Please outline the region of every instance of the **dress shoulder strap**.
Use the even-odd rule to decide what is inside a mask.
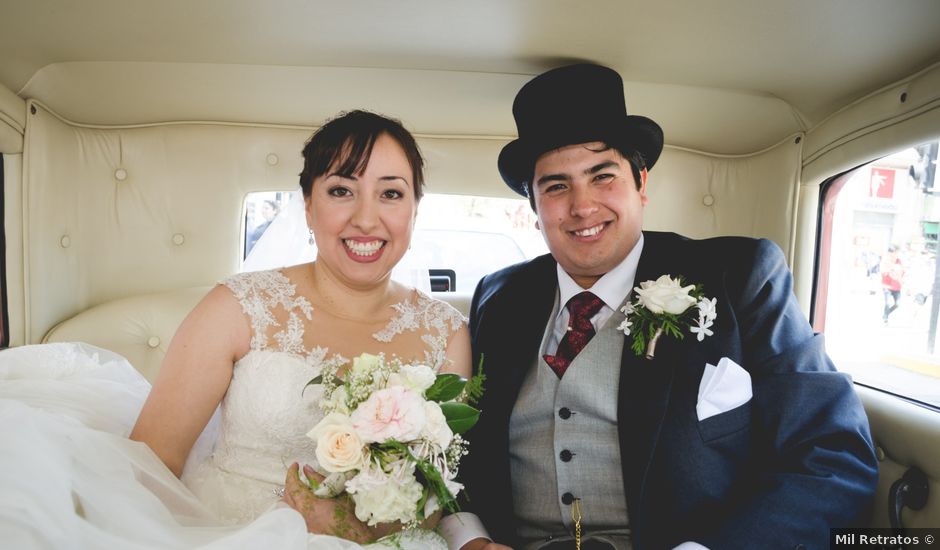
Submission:
[[[452,334],[465,324],[466,320],[460,312],[445,302],[432,298],[417,290],[412,290],[412,296],[408,299],[392,306],[396,313],[385,328],[372,335],[376,340],[387,343],[392,341],[396,336],[405,332],[420,332],[422,340],[428,348],[425,352],[425,360],[434,370],[438,370],[443,366],[447,344]]]
[[[415,291],[418,297],[419,309],[423,309],[425,313],[425,327],[434,329],[442,336],[449,340],[450,335],[466,324],[467,320],[462,313],[450,304],[444,301],[429,296],[419,291]]]
[[[280,350],[302,353],[303,349],[301,344],[302,330],[299,320],[299,314],[309,320],[312,316],[312,308],[307,300],[301,296],[297,296],[295,286],[283,273],[277,270],[269,270],[236,274],[221,282],[231,290],[241,306],[243,311],[250,319],[252,330],[251,349],[266,349],[269,345],[268,329],[281,326],[274,311],[278,307],[288,314],[288,332],[294,333],[301,329],[301,334],[290,334],[291,338],[278,337],[285,331],[277,331],[274,336]]]

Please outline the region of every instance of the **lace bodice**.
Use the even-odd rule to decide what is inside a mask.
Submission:
[[[318,386],[303,387],[329,363],[343,363],[363,352],[396,356],[407,362],[421,361],[438,371],[444,365],[446,347],[451,337],[465,322],[461,314],[451,306],[413,290],[408,299],[392,306],[387,321],[377,320],[375,330],[366,322],[320,317],[307,298],[297,293],[294,285],[280,270],[237,274],[224,282],[239,302],[251,325],[252,333],[249,352],[235,364],[229,388],[222,401],[218,439],[211,455],[183,478],[197,494],[225,519],[234,522],[243,522],[254,518],[276,501],[273,489],[282,485],[289,465],[295,461],[316,466],[315,443],[304,435],[323,417],[318,405],[322,392]]]

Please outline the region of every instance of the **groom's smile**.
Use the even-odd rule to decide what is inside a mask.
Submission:
[[[604,222],[585,229],[582,229],[571,231],[574,236],[584,240],[596,240],[595,238],[603,231],[610,222]]]

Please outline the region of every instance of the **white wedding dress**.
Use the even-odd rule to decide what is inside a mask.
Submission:
[[[448,340],[465,323],[460,312],[415,290],[366,340],[357,339],[350,328],[367,321],[320,315],[279,270],[236,275],[225,282],[241,304],[254,329],[249,352],[235,364],[232,381],[219,410],[191,452],[181,480],[176,478],[145,444],[127,439],[151,386],[126,360],[114,353],[84,344],[50,344],[15,348],[0,352],[0,539],[7,548],[255,548],[348,550],[360,545],[335,537],[307,534],[302,516],[280,503],[273,490],[283,485],[288,466],[295,461],[316,466],[313,441],[304,436],[323,416],[317,404],[321,392],[317,386],[303,387],[330,362],[344,362],[360,353],[382,353],[410,362],[420,361],[440,370]],[[447,547],[439,536],[429,531],[408,531],[373,546],[425,549]]]

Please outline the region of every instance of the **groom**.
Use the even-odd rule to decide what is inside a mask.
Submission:
[[[441,526],[453,548],[499,547],[491,541],[519,548],[573,549],[578,524],[584,549],[688,549],[827,548],[830,527],[863,525],[878,475],[866,416],[847,376],[836,372],[824,350],[822,337],[813,333],[792,294],[791,277],[780,249],[768,240],[726,237],[695,241],[676,234],[641,231],[648,175],[664,147],[661,128],[649,118],[626,115],[622,81],[614,70],[594,65],[574,65],[550,71],[524,85],[512,106],[520,137],[501,150],[498,168],[509,187],[530,199],[551,254],[494,273],[481,280],[473,299],[470,321],[475,359],[483,358],[487,380],[480,422],[471,433],[471,452],[461,469],[473,513],[447,517]],[[661,322],[670,311],[683,338],[664,332],[650,347],[647,330],[637,330],[644,321]],[[697,284],[700,296],[660,279],[640,302],[631,290],[664,275],[683,278],[683,287]],[[639,303],[634,311],[620,309],[629,302]]]

